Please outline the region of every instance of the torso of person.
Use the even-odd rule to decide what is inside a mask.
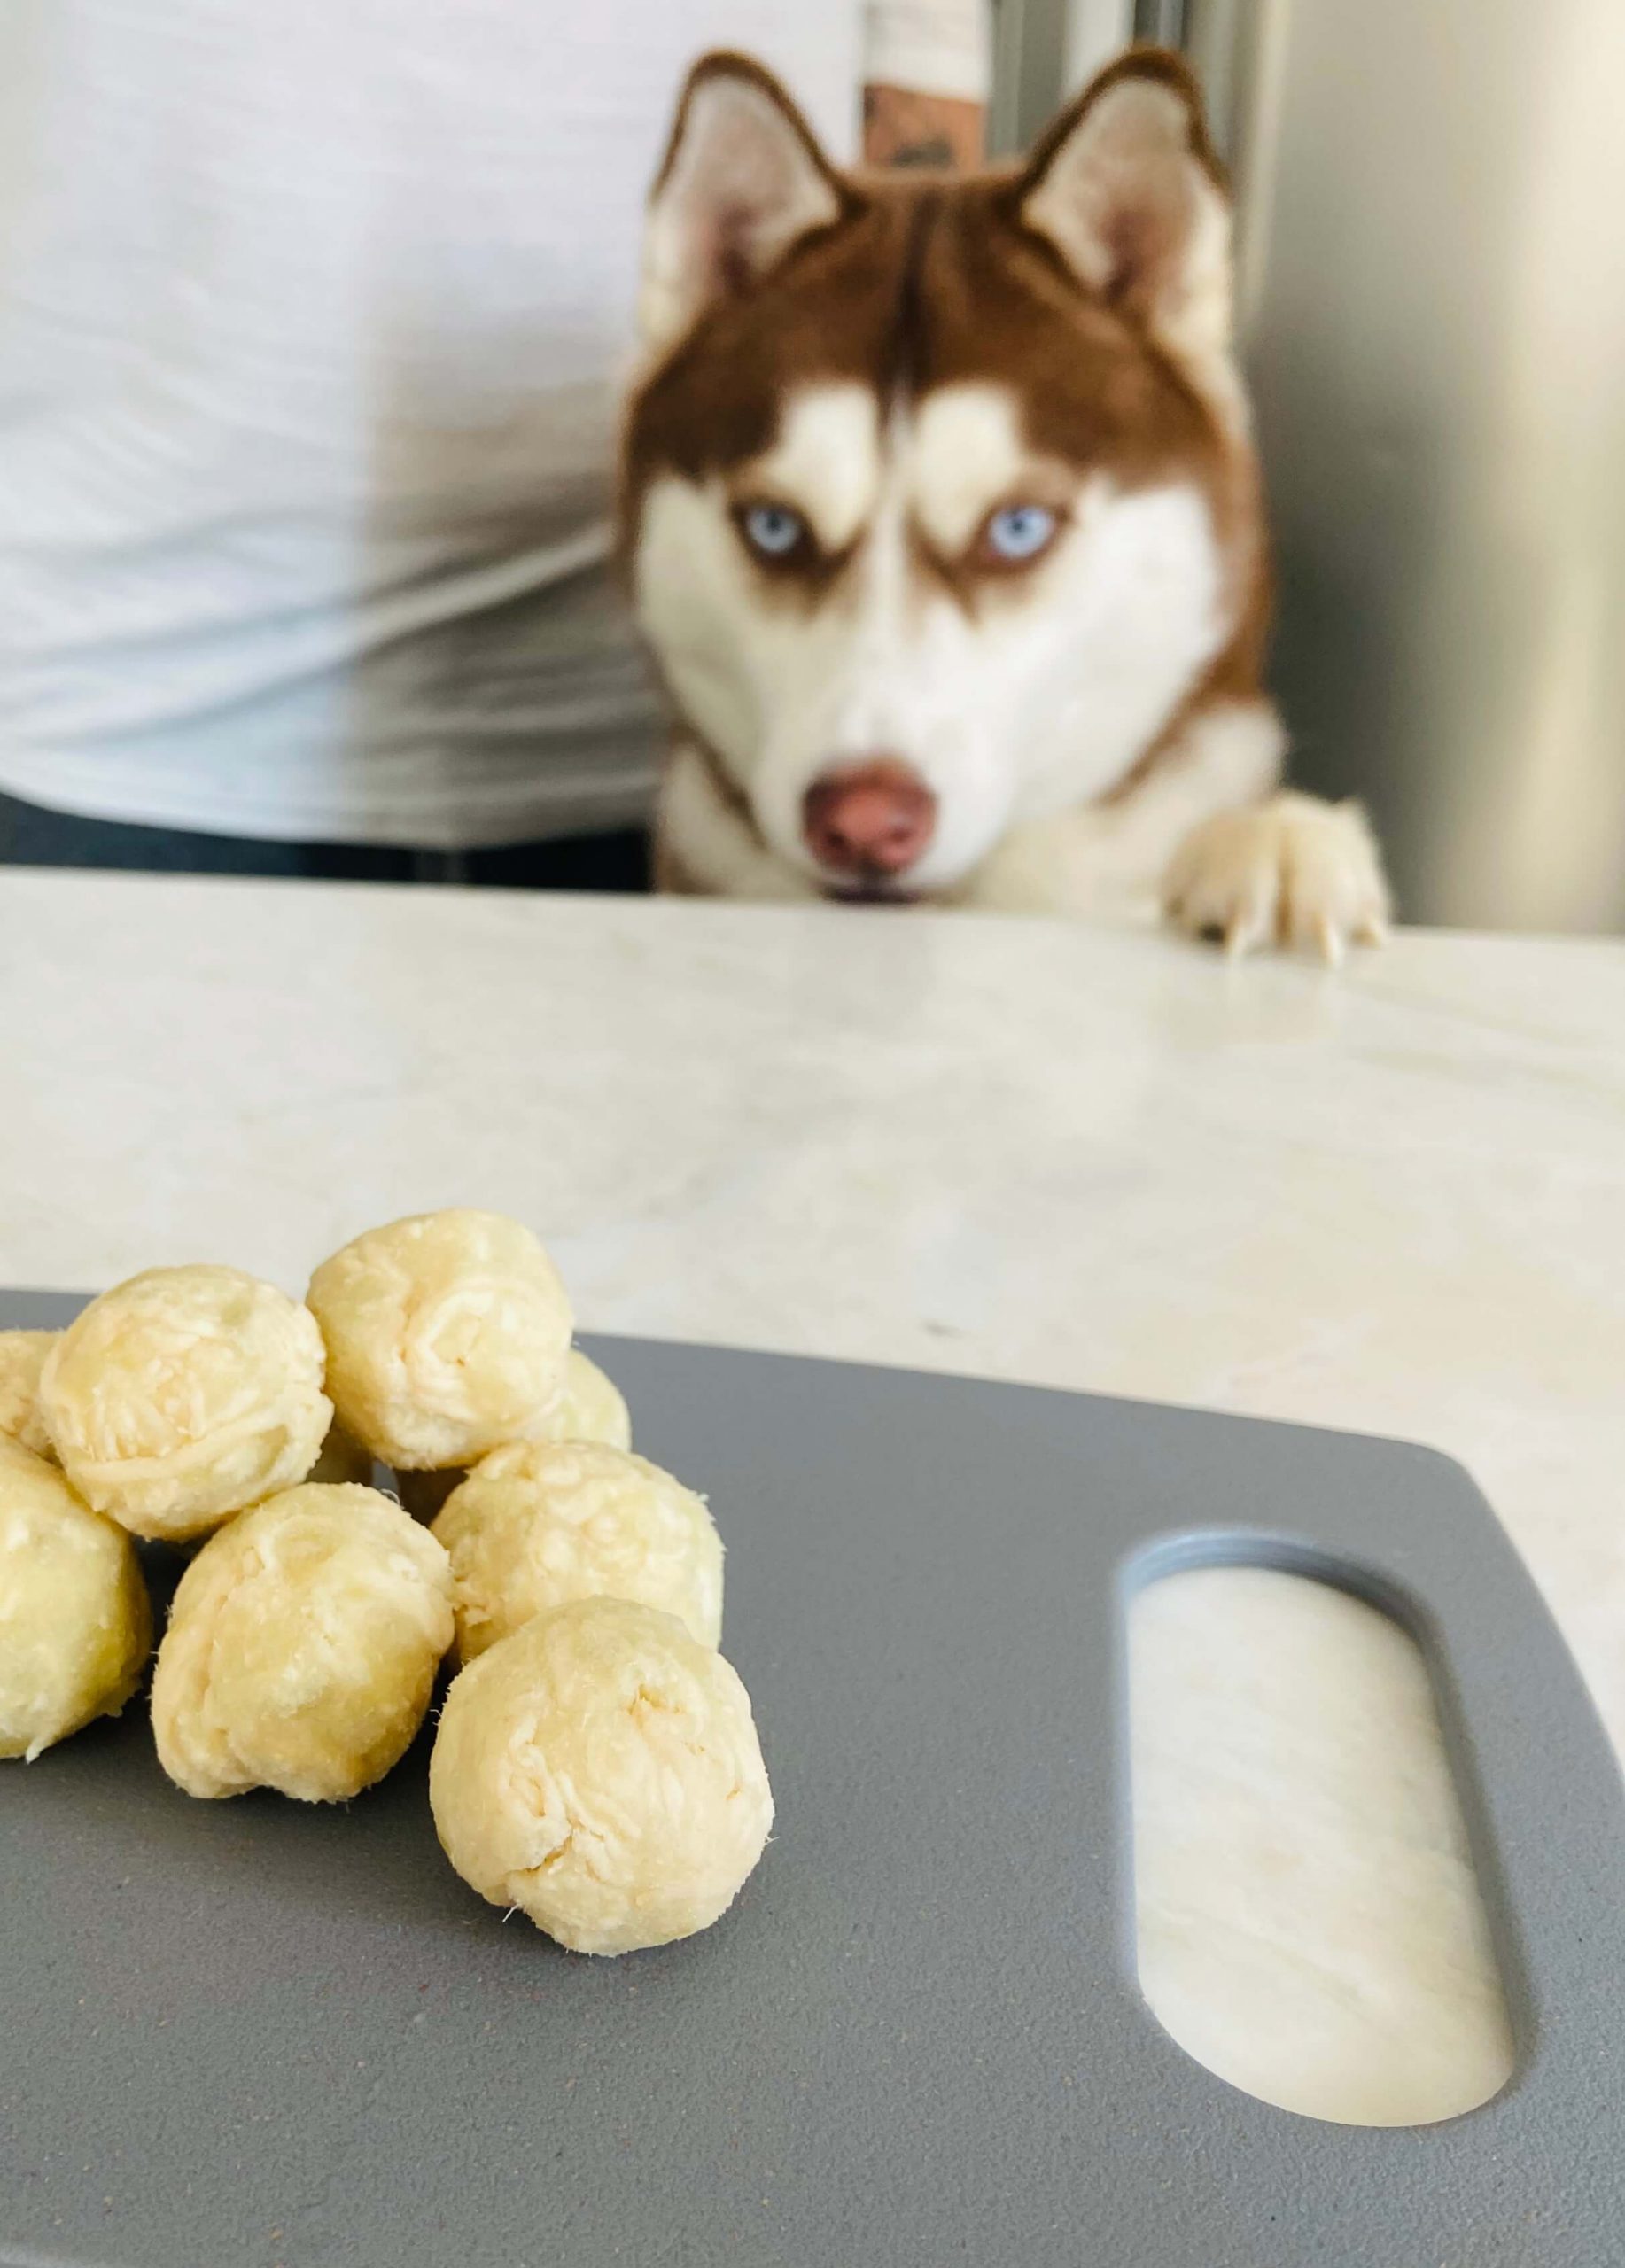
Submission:
[[[643,810],[659,730],[654,696],[609,572],[609,493],[618,393],[630,349],[642,206],[685,67],[706,46],[744,47],[781,74],[834,152],[850,156],[857,139],[862,29],[859,0],[7,0],[0,39],[0,788],[63,811],[252,836],[468,847],[619,824]]]

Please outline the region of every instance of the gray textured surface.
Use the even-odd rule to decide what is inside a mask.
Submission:
[[[144,2268],[1601,2268],[1624,2253],[1625,1815],[1615,1765],[1559,1637],[1489,1511],[1460,1471],[1429,1453],[1372,1441],[947,1379],[623,1342],[598,1349],[629,1395],[642,1449],[710,1493],[729,1548],[727,1648],[754,1694],[781,1812],[776,1840],[732,1915],[690,1944],[608,1964],[571,1958],[467,1893],[439,1856],[424,1805],[423,1751],[348,1810],[307,1809],[266,1796],[194,1804],[159,1775],[141,1710],[0,1775],[0,2259]],[[1120,1689],[1122,1588],[1198,1534],[1201,1557],[1228,1550],[1310,1566],[1339,1553],[1372,1595],[1403,1599],[1431,1654],[1493,1905],[1522,2054],[1515,2081],[1491,2106],[1441,2127],[1387,2132],[1325,2126],[1269,2109],[1216,2081],[1161,2034],[1131,1980]],[[9,1295],[5,1321],[56,1317]]]

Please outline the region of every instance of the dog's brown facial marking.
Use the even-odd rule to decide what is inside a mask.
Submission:
[[[959,383],[1005,384],[1020,400],[1033,454],[1078,474],[1105,463],[1127,487],[1186,472],[1213,478],[1223,450],[1212,417],[1176,368],[1120,315],[1084,297],[1042,239],[1011,221],[1007,184],[973,180],[941,187],[882,181],[854,194],[849,215],[797,248],[753,291],[721,297],[641,388],[626,431],[627,508],[632,510],[657,468],[697,481],[719,471],[736,485],[741,469],[771,458],[785,404],[814,385],[859,387],[881,411]]]
[[[755,823],[781,855],[824,874],[834,835],[808,819],[820,782],[897,763],[930,796],[936,825],[905,879],[928,889],[954,879],[1013,817],[1061,799],[1108,796],[1189,702],[1255,685],[1267,601],[1256,478],[1228,338],[1227,217],[1189,75],[1176,59],[1149,55],[1108,74],[1057,124],[1026,166],[946,180],[836,173],[774,82],[733,58],[702,64],[689,84],[651,212],[645,308],[649,358],[624,428],[622,520],[640,611],[678,707],[746,797]]]

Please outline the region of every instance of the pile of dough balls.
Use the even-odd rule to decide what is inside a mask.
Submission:
[[[628,1408],[612,1381],[571,1343],[574,1317],[556,1269],[531,1231],[501,1215],[457,1208],[369,1231],[317,1268],[303,1303],[230,1267],[152,1269],[92,1301],[65,1332],[0,1332],[0,1756],[30,1759],[133,1697],[152,1653],[152,1614],[136,1543],[196,1548],[179,1581],[153,1670],[150,1710],[159,1762],[176,1786],[202,1799],[268,1788],[300,1801],[343,1803],[387,1775],[416,1738],[447,1655],[460,1661],[433,1746],[430,1799],[443,1849],[470,1886],[579,1952],[617,1953],[691,1935],[726,1912],[766,1847],[774,1808],[747,1694],[720,1652],[723,1549],[704,1500],[632,1449]],[[376,1462],[389,1467],[400,1501],[375,1486]]]

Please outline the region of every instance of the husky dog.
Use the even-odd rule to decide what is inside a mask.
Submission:
[[[688,77],[649,207],[641,309],[643,356],[626,414],[620,511],[634,601],[677,719],[657,824],[657,874],[667,889],[750,897],[924,901],[1108,919],[1159,904],[1178,926],[1240,950],[1274,940],[1325,952],[1382,937],[1389,909],[1380,859],[1362,813],[1279,788],[1285,735],[1260,680],[1270,602],[1268,545],[1247,401],[1232,345],[1229,206],[1192,74],[1176,55],[1138,49],[1105,71],[1017,166],[937,178],[837,170],[779,83],[747,58],[711,54]]]

